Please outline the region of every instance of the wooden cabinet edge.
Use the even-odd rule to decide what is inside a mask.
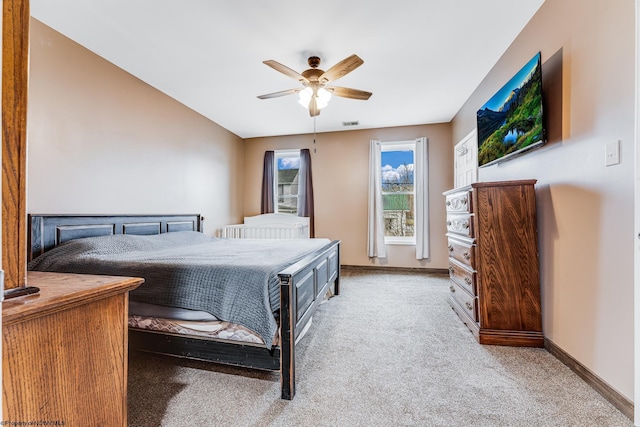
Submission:
[[[501,330],[481,329],[479,331],[479,343],[482,344],[510,346],[543,347],[544,347],[544,337],[541,331],[521,331]]]
[[[498,181],[492,182],[478,182],[470,184],[469,187],[473,188],[488,187],[498,186],[499,187],[514,186],[531,185],[535,185],[538,181],[535,179],[526,179],[524,180]]]
[[[484,329],[479,327],[479,324],[471,319],[463,308],[458,304],[456,300],[450,297],[449,303],[454,311],[462,321],[473,334],[476,339],[480,344],[510,346],[539,347],[544,347],[544,337],[541,331],[521,331],[499,330]]]
[[[46,290],[36,294],[5,300],[2,304],[2,324],[5,326],[62,311],[77,306],[83,305],[99,299],[106,298],[128,292],[136,288],[145,281],[141,278],[118,276],[108,276],[56,273],[28,272],[27,279],[30,285],[42,287],[48,283],[57,282],[61,285],[57,288],[50,286],[46,286]]]

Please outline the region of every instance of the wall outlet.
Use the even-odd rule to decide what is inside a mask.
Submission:
[[[605,166],[610,166],[615,165],[620,163],[620,141],[616,141],[605,145]]]

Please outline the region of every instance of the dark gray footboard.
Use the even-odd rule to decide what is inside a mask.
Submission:
[[[334,284],[334,293],[339,295],[340,261],[339,251],[340,241],[334,241],[320,252],[316,252],[312,257],[308,257],[289,267],[279,274],[280,282],[281,312],[281,371],[282,399],[292,400],[295,393],[295,344],[304,327],[309,321],[332,284]]]

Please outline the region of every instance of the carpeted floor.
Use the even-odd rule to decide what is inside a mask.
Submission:
[[[633,426],[632,422],[544,349],[480,346],[448,305],[448,277],[441,275],[371,273],[344,268],[340,295],[321,305],[308,333],[299,344],[297,352],[297,393],[293,401],[280,400],[279,374],[261,372],[134,352],[130,353],[129,382],[129,425],[135,427],[176,426],[567,426]]]

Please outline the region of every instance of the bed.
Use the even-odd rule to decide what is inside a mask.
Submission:
[[[267,293],[271,294],[269,301],[277,322],[275,335],[271,337],[267,328],[262,342],[228,339],[181,330],[144,327],[145,322],[130,323],[129,336],[130,349],[264,370],[279,371],[281,379],[281,398],[291,400],[295,394],[295,348],[316,310],[328,293],[339,294],[340,266],[340,241],[322,241],[318,239],[279,240],[280,245],[305,244],[315,240],[316,247],[307,247],[304,255],[297,255],[289,260],[279,260],[270,265],[265,261],[258,267],[249,269],[254,276],[264,270],[269,272],[268,279],[258,278],[256,282],[267,281]],[[108,262],[94,265],[92,261],[73,262],[69,268],[74,272],[97,274],[111,274],[115,267],[125,275],[151,278],[155,286],[173,286],[170,278],[156,283],[155,278],[179,276],[179,273],[153,273],[147,263],[147,252],[140,252],[131,244],[150,245],[170,245],[173,252],[185,240],[196,239],[199,246],[188,249],[178,257],[181,263],[195,263],[199,276],[208,268],[201,265],[208,258],[217,258],[210,246],[221,244],[270,244],[268,240],[230,239],[216,239],[202,235],[202,217],[197,214],[180,215],[29,215],[29,268],[55,272],[55,263],[49,265],[44,261],[57,253],[83,253],[85,244],[106,241],[109,249]],[[144,284],[129,295],[131,301],[167,305],[167,299],[155,300],[156,292]],[[170,301],[182,298],[192,299],[190,292],[171,292]],[[243,277],[235,265],[224,274],[238,274],[237,278]],[[119,260],[118,254],[124,248],[128,248],[126,260]],[[271,249],[273,253],[290,251],[285,247]],[[245,294],[235,297],[239,301],[249,301]],[[186,288],[193,285],[200,293],[202,286],[187,283]],[[224,251],[231,253],[232,247],[224,246]],[[165,255],[174,262],[176,255]],[[196,297],[197,301],[204,300],[208,297]],[[232,305],[231,311],[243,304]],[[111,260],[125,263],[110,264]],[[184,277],[193,278],[192,273]]]

